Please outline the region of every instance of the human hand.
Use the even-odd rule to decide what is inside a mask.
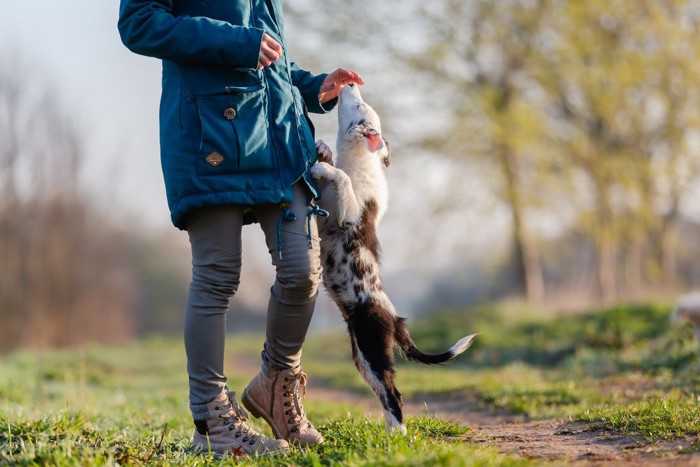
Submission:
[[[280,44],[266,33],[264,33],[263,36],[259,53],[259,60],[257,68],[259,70],[267,66],[269,66],[280,58],[282,53],[282,48]]]
[[[351,83],[364,84],[362,78],[356,72],[342,68],[338,68],[327,76],[324,80],[319,91],[319,100],[321,104],[328,102],[337,97],[344,86]]]

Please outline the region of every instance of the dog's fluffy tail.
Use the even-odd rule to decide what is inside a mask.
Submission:
[[[473,334],[463,337],[458,341],[446,352],[439,354],[427,354],[418,349],[411,337],[405,324],[405,318],[398,317],[396,322],[395,331],[395,338],[400,347],[408,359],[426,364],[439,364],[453,359],[467,350],[471,345],[477,334]]]

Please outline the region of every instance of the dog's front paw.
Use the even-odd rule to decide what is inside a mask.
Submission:
[[[333,168],[327,163],[323,162],[318,162],[310,168],[311,175],[314,180],[332,179],[332,174]]]
[[[317,158],[318,162],[324,162],[332,166],[332,152],[330,148],[326,143],[321,140],[316,141],[316,146]]]

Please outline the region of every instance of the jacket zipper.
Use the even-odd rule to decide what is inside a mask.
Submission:
[[[299,157],[304,157],[306,147],[304,143],[305,139],[302,136],[301,124],[300,122],[302,118],[306,119],[303,107],[301,108],[297,107],[296,95],[293,82],[291,75],[289,62],[286,52],[284,56],[286,72],[290,88],[294,109],[294,124],[296,129],[300,152]],[[282,39],[282,34],[279,29],[279,25],[276,20],[276,15],[274,11],[274,7],[271,0],[265,0],[265,2],[275,25],[277,34],[280,39]],[[292,183],[296,183],[303,178],[305,183],[314,196],[317,196],[316,190],[304,179],[304,175],[303,174]],[[300,105],[304,105],[302,96],[302,101]],[[315,141],[312,141],[312,145],[315,145]]]
[[[267,90],[266,94],[267,100],[267,116],[266,121],[267,135],[270,142],[271,157],[273,157],[278,176],[278,180],[282,192],[284,192],[284,187],[282,181],[282,176],[280,166],[280,162],[275,147],[275,142],[272,137],[272,132],[269,121],[272,114],[272,98],[265,68],[264,66],[261,72],[262,72],[264,85]],[[251,16],[253,26],[257,26],[257,16],[255,10],[254,0],[250,0]],[[283,197],[282,202],[291,201]],[[285,62],[286,60],[286,52],[285,54]]]

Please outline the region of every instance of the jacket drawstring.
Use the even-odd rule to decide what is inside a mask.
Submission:
[[[295,221],[298,217],[291,211],[289,203],[282,203],[280,206],[282,210],[277,223],[277,248],[279,259],[282,260],[283,256],[282,251],[283,247],[282,240],[282,223]],[[313,241],[311,225],[312,220],[312,216],[316,215],[322,217],[328,217],[329,213],[313,202],[313,198],[310,197],[307,205],[309,209],[306,215],[308,236],[309,245],[309,249],[313,248]]]
[[[329,217],[329,212],[321,208],[310,199],[308,204],[309,210],[306,215],[307,219],[307,229],[308,233],[309,249],[313,247],[312,241],[313,241],[312,235],[311,224],[312,216],[315,215],[322,217]]]
[[[283,257],[282,252],[282,236],[281,232],[282,228],[282,222],[291,222],[296,220],[297,216],[291,211],[289,203],[282,203],[281,205],[282,211],[277,224],[277,249],[279,258],[281,261]]]

